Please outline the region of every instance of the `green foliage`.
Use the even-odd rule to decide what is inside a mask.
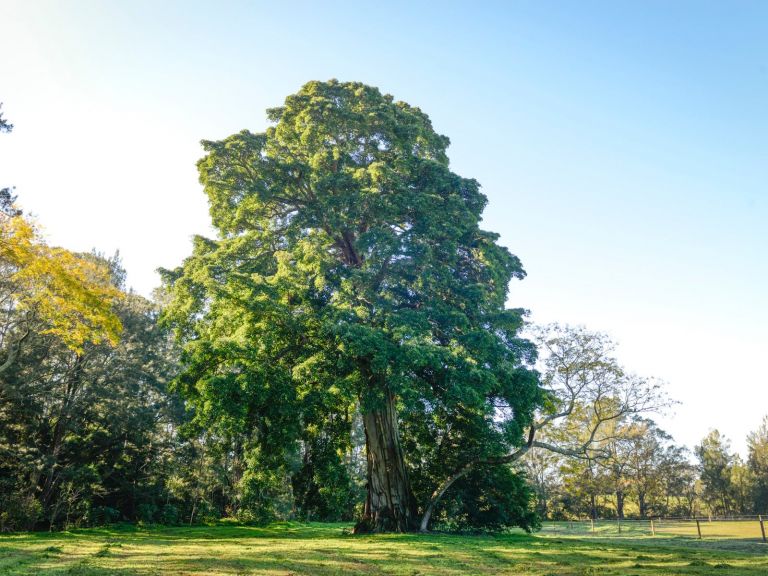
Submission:
[[[11,132],[14,126],[5,119],[1,110],[2,106],[2,103],[0,103],[0,133],[5,132]]]
[[[120,511],[109,506],[99,505],[101,506],[92,506],[84,518],[85,523],[92,526],[106,526],[116,523],[121,517]]]
[[[6,485],[0,498],[0,533],[13,530],[29,530],[33,529],[42,516],[42,507],[39,501],[33,495],[27,494],[21,491],[10,491]]]
[[[118,344],[86,338],[75,348],[49,329],[48,320],[20,308],[5,311],[9,322],[21,315],[27,333],[20,347],[18,338],[4,344],[14,347],[14,359],[0,376],[0,501],[34,501],[39,511],[30,523],[16,521],[10,528],[50,527],[76,525],[82,522],[107,523],[114,520],[109,510],[118,510],[121,516],[134,520],[141,505],[153,505],[162,495],[172,456],[173,429],[177,402],[166,391],[164,378],[173,374],[172,347],[165,333],[157,327],[155,306],[139,296],[120,292],[121,285],[111,284],[107,294],[121,293],[112,303],[115,320],[124,328]],[[104,281],[119,282],[123,275],[116,261],[106,261],[94,255],[81,255],[76,257],[90,267],[97,267]]]
[[[732,512],[733,504],[733,490],[731,478],[734,461],[734,456],[730,451],[730,442],[716,430],[712,430],[695,448],[695,452],[700,464],[700,476],[704,487],[703,498],[714,513],[727,515]]]
[[[530,454],[526,454],[526,467],[535,484],[539,512],[549,518],[625,516],[625,502],[632,500],[633,513],[644,518],[651,514],[668,513],[672,508],[672,493],[681,488],[679,463],[685,459],[684,451],[672,444],[672,439],[645,415],[672,405],[656,379],[636,376],[623,368],[614,356],[615,344],[607,335],[582,328],[553,324],[532,329],[541,353],[539,364],[546,399],[534,422]]]
[[[154,523],[158,513],[158,509],[157,506],[151,503],[143,503],[138,505],[136,515],[136,520],[141,524],[152,524]]]
[[[507,466],[490,466],[477,469],[462,478],[452,487],[453,497],[436,510],[433,521],[437,529],[456,531],[497,531],[519,526],[528,532],[539,527],[539,519],[532,505],[532,497],[531,488],[523,475]]]
[[[540,514],[544,517],[554,519],[583,518],[613,518],[623,513],[632,518],[665,517],[725,516],[761,514],[763,476],[759,466],[765,423],[748,437],[749,457],[745,463],[739,455],[731,452],[728,440],[715,430],[709,433],[695,449],[698,465],[691,463],[687,449],[674,444],[673,439],[649,419],[634,419],[613,429],[608,457],[598,459],[577,459],[562,457],[541,458],[542,454],[538,452],[526,462],[529,475],[534,481]]]
[[[348,437],[344,435],[345,429],[337,434],[327,434],[317,430],[310,441],[304,444],[301,465],[292,477],[292,485],[296,508],[296,513],[299,518],[309,520],[313,519],[327,521],[352,520],[355,503],[362,501],[364,496],[354,481],[347,466],[340,465],[339,454],[345,454],[350,447]],[[348,430],[349,424],[341,420],[341,424]]]
[[[752,492],[752,500],[756,512],[768,515],[768,416],[766,416],[756,431],[751,433],[748,437],[748,451],[749,451],[747,464],[752,474],[753,481]]]
[[[286,472],[281,466],[260,466],[261,459],[257,449],[249,458],[249,464],[246,468],[241,482],[242,490],[242,501],[238,517],[243,521],[262,524],[280,518],[286,518],[292,506]]]
[[[3,215],[10,217],[22,216],[22,211],[15,206],[16,196],[12,194],[12,188],[7,187],[0,189],[0,217]]]
[[[161,508],[157,517],[157,521],[162,525],[171,526],[178,524],[180,519],[180,515],[178,507],[170,503],[166,503]]]

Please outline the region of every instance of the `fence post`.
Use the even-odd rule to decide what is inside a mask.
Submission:
[[[655,536],[655,530],[654,523],[653,519],[650,520],[650,524],[651,532],[652,536]]]
[[[760,525],[762,535],[762,539],[764,543],[767,543],[768,541],[766,538],[766,535],[764,523],[762,516],[763,515],[759,515],[758,517]]]
[[[702,539],[702,535],[701,532],[700,523],[699,519],[696,519],[697,530],[698,534],[698,539]]]
[[[618,532],[620,535],[622,532],[621,524],[621,520],[618,516],[617,518]]]
[[[590,518],[591,526],[591,533],[593,534],[595,533],[594,520],[593,518]]]

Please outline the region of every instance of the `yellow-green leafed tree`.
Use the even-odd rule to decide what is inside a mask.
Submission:
[[[109,271],[102,265],[64,249],[47,246],[32,222],[20,214],[7,212],[0,215],[0,375],[12,365],[23,343],[33,329],[55,336],[74,352],[81,352],[85,344],[107,341],[117,343],[121,329],[120,321],[113,311],[113,304],[122,294],[110,281]]]

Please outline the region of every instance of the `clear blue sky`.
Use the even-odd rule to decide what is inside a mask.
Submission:
[[[490,201],[484,221],[523,262],[530,276],[512,286],[509,304],[529,308],[536,322],[565,321],[610,333],[620,343],[619,358],[638,373],[664,378],[681,405],[661,422],[680,441],[692,446],[712,427],[719,427],[743,453],[745,436],[768,411],[768,336],[768,224],[768,3],[764,2],[276,2],[0,1],[0,100],[17,129],[0,139],[0,185],[15,184],[23,207],[37,215],[52,242],[74,249],[121,250],[132,286],[146,294],[158,283],[154,268],[175,266],[190,250],[190,234],[207,232],[207,212],[194,164],[201,154],[198,140],[220,138],[246,127],[257,132],[265,127],[264,111],[311,79],[360,80],[422,108],[452,141],[450,152],[454,171],[480,181]]]

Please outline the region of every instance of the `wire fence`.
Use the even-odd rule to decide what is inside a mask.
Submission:
[[[657,518],[641,520],[619,519],[608,519],[561,521],[543,520],[541,532],[545,534],[610,537],[674,537],[702,539],[731,539],[754,540],[767,543],[766,534],[768,517],[756,516],[742,516],[725,518],[709,517],[687,518]]]

